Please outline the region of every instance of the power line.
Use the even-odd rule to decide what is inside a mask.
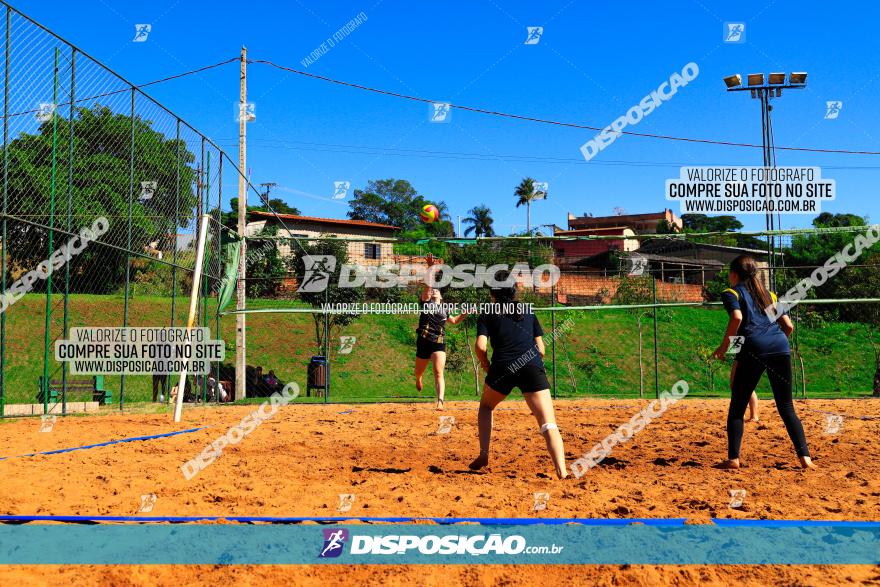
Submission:
[[[650,161],[617,160],[587,161],[582,158],[551,157],[532,155],[498,154],[428,150],[362,145],[353,145],[299,141],[268,138],[253,138],[248,141],[256,144],[252,146],[299,151],[371,155],[405,156],[443,159],[489,161],[494,160],[575,165],[622,166],[641,167],[665,167],[676,168],[686,166],[686,163]],[[847,166],[822,166],[823,169],[852,170],[880,170],[880,166]],[[236,146],[226,142],[234,139],[217,139],[218,144],[226,146]]]
[[[241,58],[235,57],[224,61],[219,62],[215,64],[188,71],[135,86],[137,88],[142,88],[172,80],[203,72],[212,69],[234,62],[238,62]]]
[[[161,83],[185,77],[219,67],[235,61],[239,61],[238,56],[215,64],[206,66],[152,81],[146,83],[85,97],[79,98],[74,102],[83,102],[100,98],[131,92],[132,88],[140,89]],[[36,113],[40,111],[39,109],[30,109],[9,114],[7,118],[13,118],[19,116]],[[64,102],[56,105],[56,107],[69,106],[71,102]],[[4,117],[0,114],[0,120]]]
[[[502,117],[557,126],[590,130],[598,132],[605,130],[600,127],[533,117],[450,103],[442,100],[434,100],[380,89],[344,81],[279,65],[267,60],[249,60],[249,63],[264,64],[285,71],[335,84],[398,98],[429,104],[439,103],[448,104],[451,108]],[[619,134],[659,139],[727,146],[755,148],[764,148],[758,144],[695,138],[630,131],[617,131]],[[776,146],[780,150],[826,153],[869,155],[880,155],[880,151],[867,151],[826,149],[802,147],[784,147]]]
[[[486,154],[438,152],[396,149],[400,151],[411,151],[416,153],[446,155],[438,158],[503,159],[545,161],[549,163],[619,165],[642,166],[681,166],[671,163],[624,161],[588,162],[573,158],[550,158],[512,155],[494,156]],[[248,60],[248,63],[264,64],[287,72],[357,89],[428,104],[439,103],[440,101],[388,91],[301,71],[274,63],[268,60]],[[603,128],[580,124],[533,117],[450,103],[451,108],[513,119],[565,127],[589,130],[600,132]],[[746,143],[628,131],[619,131],[619,134],[650,138],[726,146],[754,148],[762,148],[762,145]],[[178,79],[213,69],[240,60],[238,56],[214,64],[201,67],[134,86],[139,89]],[[880,151],[864,151],[854,150],[775,146],[777,150],[841,154],[872,155],[880,155]],[[77,99],[77,103],[129,92],[132,88],[125,88]],[[39,112],[39,108],[8,114],[9,118]],[[862,167],[824,166],[830,169],[877,169],[877,167]],[[374,147],[363,147],[343,145],[325,145],[352,148],[381,149]],[[394,152],[383,154],[405,156]],[[66,106],[71,103],[67,102],[56,106]]]

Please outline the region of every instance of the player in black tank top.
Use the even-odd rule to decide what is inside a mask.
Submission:
[[[423,283],[420,299],[422,309],[417,328],[415,371],[416,387],[420,395],[423,388],[422,377],[428,365],[432,365],[434,377],[435,390],[437,397],[437,409],[442,410],[444,405],[445,387],[445,378],[444,374],[446,361],[445,328],[445,323],[456,324],[462,321],[468,315],[464,313],[456,316],[449,316],[440,306],[443,301],[442,296],[439,290],[431,287],[427,283]],[[429,269],[436,264],[443,264],[441,259],[436,260],[429,254],[426,258]],[[431,278],[426,276],[426,282]]]

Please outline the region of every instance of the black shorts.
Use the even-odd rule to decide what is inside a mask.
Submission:
[[[430,341],[421,337],[417,337],[416,356],[418,358],[427,360],[431,358],[431,355],[435,352],[445,352],[446,348],[445,343],[441,343]]]
[[[543,364],[528,363],[517,369],[511,369],[512,365],[497,364],[492,363],[485,379],[485,383],[494,390],[504,395],[509,395],[514,387],[518,387],[522,393],[529,393],[551,388]]]

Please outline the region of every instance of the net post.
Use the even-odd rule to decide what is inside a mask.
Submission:
[[[192,330],[194,324],[197,316],[197,307],[199,296],[199,292],[200,282],[202,278],[202,268],[207,239],[206,236],[210,215],[204,214],[200,219],[197,252],[195,263],[193,280],[187,324],[187,328],[188,332]],[[180,373],[177,395],[175,405],[173,421],[180,422],[181,418],[183,401],[187,372],[184,368]]]
[[[552,396],[555,400],[557,396],[556,375],[556,338],[557,334],[556,329],[556,312],[554,309],[551,313],[552,334],[551,341],[552,380]],[[551,284],[551,307],[556,308],[556,295],[555,284]]]
[[[223,164],[223,154],[221,150],[218,155],[218,196],[217,219],[217,249],[218,271],[218,283],[222,273],[223,263],[222,234],[223,236],[222,211]],[[216,403],[220,403],[220,381],[222,361],[216,363],[215,388],[215,394]],[[220,290],[218,286],[217,309],[215,320],[215,338],[220,339],[221,325],[221,320],[219,310],[219,296]]]
[[[324,344],[325,370],[324,404],[328,403],[328,397],[330,390],[330,368],[329,341],[330,327],[328,299],[330,283],[324,291],[325,295],[324,324]]]
[[[202,135],[201,146],[202,171],[203,181],[200,181],[200,200],[203,204],[203,209],[199,212],[209,217],[210,178],[210,150],[206,158],[205,146],[205,137]],[[207,328],[207,307],[208,297],[207,278],[202,280],[201,313],[200,325]],[[205,404],[207,397],[207,375],[201,377],[202,383],[201,388],[202,403]],[[203,274],[207,275],[208,271],[205,270],[205,266],[209,264],[209,256],[210,252],[206,245],[205,257],[203,264]]]
[[[172,240],[172,288],[170,318],[170,326],[173,327],[175,322],[177,279],[178,250],[177,241],[177,232],[180,220],[179,216],[180,208],[180,168],[181,162],[180,149],[181,145],[180,134],[180,127],[181,121],[179,117],[176,120],[176,160],[175,201],[174,218]]]

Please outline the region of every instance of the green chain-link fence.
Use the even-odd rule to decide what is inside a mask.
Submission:
[[[41,404],[34,412],[66,409],[66,403],[90,395],[72,393],[83,378],[69,375],[66,365],[55,360],[54,343],[76,326],[185,326],[193,274],[199,214],[212,214],[205,265],[205,285],[199,300],[199,323],[211,328],[217,338],[223,338],[222,325],[216,315],[216,293],[223,261],[220,217],[225,197],[222,182],[240,174],[230,158],[206,137],[134,85],[6,4],[0,11],[3,99],[2,202],[2,263],[0,291],[5,304],[0,319],[0,414],[12,413],[11,404]],[[110,403],[120,406],[151,399],[153,382],[150,376],[107,376],[102,383]],[[65,254],[72,239],[79,249],[79,233],[97,223],[106,223],[106,231],[52,271],[40,270],[41,263]],[[48,387],[65,393],[44,393]]]

